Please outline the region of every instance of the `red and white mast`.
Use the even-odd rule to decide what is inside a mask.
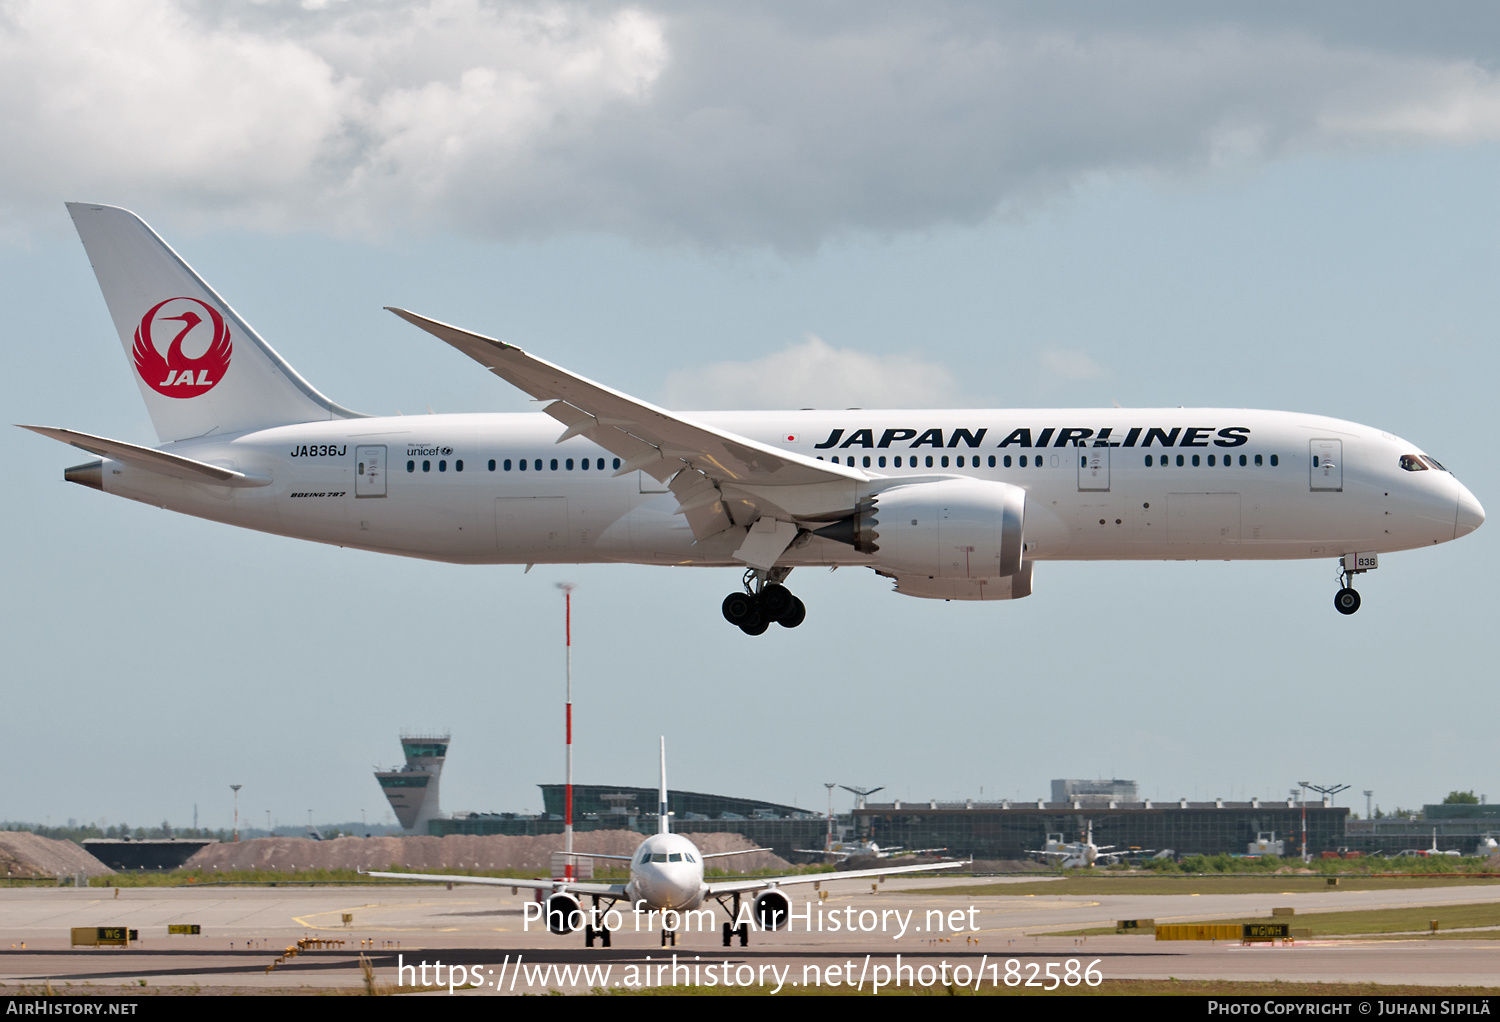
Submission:
[[[573,840],[573,773],[572,718],[571,653],[571,592],[574,587],[573,583],[558,583],[559,588],[565,592],[565,657],[566,691],[565,727],[566,763],[564,851],[564,879],[574,879]]]

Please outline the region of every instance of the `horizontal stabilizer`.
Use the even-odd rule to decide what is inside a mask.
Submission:
[[[233,487],[259,487],[272,482],[269,478],[250,475],[163,451],[66,429],[19,424],[23,428],[81,449],[96,455],[125,463],[146,471],[189,481]]]

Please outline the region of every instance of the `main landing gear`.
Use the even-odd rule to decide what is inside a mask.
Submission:
[[[590,948],[594,946],[596,939],[600,942],[601,946],[606,948],[611,947],[611,932],[607,925],[594,926],[591,922],[586,922],[584,927],[585,933],[585,946]],[[600,899],[596,895],[593,899],[593,911],[591,915],[592,919],[600,919]]]
[[[1378,566],[1378,560],[1375,554],[1348,554],[1339,561],[1338,579],[1340,587],[1334,596],[1334,605],[1337,611],[1344,615],[1351,615],[1358,611],[1361,605],[1361,595],[1351,586],[1355,575],[1371,570]]]
[[[724,599],[721,610],[726,620],[749,635],[762,635],[773,622],[787,628],[794,628],[803,623],[806,615],[805,604],[781,583],[790,572],[791,568],[774,568],[769,571],[750,569],[745,573],[744,584],[745,592],[732,593]]]
[[[726,904],[722,896],[717,899],[720,905],[732,919],[722,924],[723,947],[730,947],[734,938],[738,936],[740,947],[748,947],[749,929],[749,921],[743,922],[735,925],[733,921],[739,918],[741,905],[741,895],[735,892],[732,896],[732,904]]]

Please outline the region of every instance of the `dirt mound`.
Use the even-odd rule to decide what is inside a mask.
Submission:
[[[4,869],[7,876],[24,877],[68,876],[81,871],[90,877],[110,875],[115,872],[72,841],[48,839],[28,832],[3,830],[0,834],[0,869]]]
[[[1052,866],[1032,860],[1000,859],[1002,860],[975,860],[969,869],[976,873],[993,872],[997,873],[1020,872],[1053,872]]]
[[[1500,872],[1500,854],[1492,855],[1485,860],[1483,872]]]
[[[533,871],[544,875],[550,866],[551,853],[563,849],[563,835],[534,836],[488,836],[466,835],[356,838],[346,837],[322,841],[300,838],[266,838],[211,845],[196,853],[182,868],[193,870],[261,870],[287,872],[315,869],[354,869],[416,872],[449,869]],[[575,834],[575,851],[629,856],[645,837],[632,831],[614,830]],[[755,847],[740,834],[712,833],[687,835],[704,852],[731,851]],[[768,852],[733,857],[732,869],[789,869],[788,863]]]

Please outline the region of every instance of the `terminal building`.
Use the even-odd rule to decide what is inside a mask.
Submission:
[[[1294,799],[1237,802],[1086,800],[1080,796],[1071,801],[921,802],[870,803],[853,811],[855,838],[885,846],[946,847],[949,854],[985,859],[1022,859],[1045,847],[1046,835],[1061,833],[1066,841],[1080,839],[1091,825],[1095,844],[1152,854],[1169,850],[1176,854],[1244,854],[1261,833],[1273,831],[1284,840],[1287,855],[1300,853],[1304,804]],[[1308,851],[1313,855],[1347,846],[1345,831],[1349,810],[1324,801],[1305,804]]]
[[[835,820],[835,838],[903,848],[946,848],[948,854],[986,860],[1026,860],[1045,847],[1049,834],[1079,840],[1091,826],[1095,844],[1150,854],[1244,854],[1273,831],[1287,856],[1301,855],[1304,820],[1308,854],[1364,848],[1356,828],[1367,821],[1349,821],[1350,810],[1325,801],[1304,803],[1294,798],[1241,801],[1141,800],[1136,781],[1117,779],[1054,779],[1051,801],[869,802],[861,797],[852,813]],[[402,734],[406,766],[375,774],[407,834],[538,835],[563,832],[564,784],[542,784],[542,814],[460,812],[445,816],[438,807],[439,783],[450,735]],[[822,849],[830,826],[825,814],[778,802],[669,789],[669,808],[676,833],[733,832],[790,860],[798,850]],[[620,785],[574,784],[574,829],[578,832],[621,829],[648,834],[657,832],[657,788]],[[1473,817],[1439,823],[1439,845],[1449,838],[1473,845],[1482,829],[1500,830],[1500,821],[1472,811],[1494,812],[1494,806],[1428,806],[1430,816],[1450,809]],[[1388,853],[1411,847],[1428,848],[1429,841],[1387,830],[1378,834]]]
[[[1456,851],[1466,856],[1495,854],[1500,848],[1500,805],[1483,802],[1479,804],[1426,804],[1419,818],[1411,815],[1348,821],[1344,845],[1367,855],[1380,852],[1390,856],[1409,850],[1427,851],[1434,847],[1443,852]]]
[[[406,835],[423,835],[431,833],[430,825],[442,818],[439,802],[441,775],[451,734],[402,733],[400,739],[406,764],[386,770],[375,770],[375,777]]]
[[[756,846],[769,848],[784,858],[791,858],[795,849],[821,848],[827,833],[827,816],[801,808],[759,800],[668,789],[668,806],[674,832],[685,834],[716,832],[742,833]],[[625,828],[644,834],[656,833],[658,826],[658,789],[645,787],[574,784],[574,832]],[[541,784],[544,812],[536,816],[508,813],[462,813],[431,821],[427,831],[432,834],[511,834],[528,835],[561,833],[564,826],[565,784]]]

